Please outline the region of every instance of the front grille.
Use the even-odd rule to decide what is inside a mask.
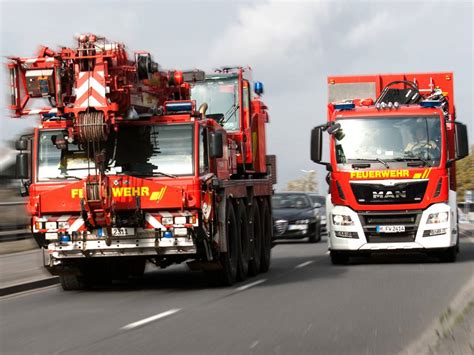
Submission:
[[[363,212],[359,213],[363,229],[368,243],[401,242],[413,242],[415,239],[422,212],[423,211],[401,211],[379,212]],[[384,233],[375,231],[377,226],[383,226],[386,225],[401,225],[405,226],[405,232],[395,233]]]
[[[275,236],[280,236],[286,232],[288,225],[288,221],[286,220],[276,220],[274,223],[274,232]]]
[[[360,183],[351,182],[351,187],[357,201],[361,204],[391,204],[395,203],[400,204],[405,204],[420,203],[423,199],[427,187],[428,181],[414,181],[412,182],[408,182],[396,183],[392,186],[387,186],[382,184]]]

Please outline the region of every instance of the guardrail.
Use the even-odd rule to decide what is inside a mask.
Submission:
[[[25,224],[10,224],[4,225],[0,224],[0,242],[24,239],[31,238],[32,236],[31,230],[29,229],[29,225]],[[24,200],[19,200],[15,201],[6,201],[0,202],[0,207],[18,206],[25,205],[28,203]]]

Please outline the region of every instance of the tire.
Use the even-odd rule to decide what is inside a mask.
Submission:
[[[346,265],[349,261],[349,256],[346,254],[340,252],[334,251],[330,251],[330,255],[331,261],[333,265]]]
[[[456,261],[458,252],[457,250],[458,246],[456,244],[455,246],[448,248],[445,250],[439,253],[438,254],[438,258],[441,262],[448,263],[453,263]]]
[[[250,245],[249,276],[256,276],[260,271],[261,264],[262,244],[261,222],[260,207],[256,199],[254,199],[252,203],[252,207],[250,213],[250,229],[249,227],[250,235]]]
[[[129,276],[133,278],[141,278],[143,277],[146,265],[146,259],[135,259],[129,266]]]
[[[85,288],[85,284],[81,276],[80,275],[68,274],[63,274],[65,275],[60,275],[60,282],[63,289],[63,290],[67,291],[74,290],[82,290]]]
[[[262,241],[262,248],[261,259],[260,272],[264,273],[269,270],[271,261],[272,233],[273,228],[272,221],[271,211],[267,200],[264,200],[261,204],[261,211]]]
[[[308,241],[311,243],[316,243],[320,241],[321,239],[321,229],[319,224],[316,224],[314,233],[313,233],[309,236]]]
[[[227,252],[220,254],[220,262],[222,266],[222,270],[219,271],[218,282],[224,285],[229,286],[233,285],[236,281],[238,265],[238,228],[237,221],[232,202],[229,198],[226,203],[226,228]]]
[[[237,222],[239,229],[239,236],[238,240],[239,250],[238,264],[237,275],[237,280],[242,281],[246,279],[248,275],[250,254],[249,255],[250,246],[250,242],[249,223],[247,211],[243,198],[238,201],[237,212]]]

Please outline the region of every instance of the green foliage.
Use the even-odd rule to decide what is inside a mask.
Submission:
[[[318,188],[318,185],[316,179],[316,172],[314,171],[308,171],[305,176],[289,181],[288,182],[286,187],[286,191],[298,191],[313,192],[317,192]]]
[[[458,201],[464,201],[464,192],[467,190],[474,190],[474,145],[471,145],[470,151],[470,155],[461,160],[456,163],[456,175],[457,185]]]

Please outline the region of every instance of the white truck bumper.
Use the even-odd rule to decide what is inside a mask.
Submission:
[[[437,203],[423,211],[419,211],[416,220],[416,225],[411,233],[402,234],[407,237],[398,238],[397,233],[387,233],[381,234],[375,233],[375,225],[368,226],[367,221],[367,214],[354,212],[353,210],[345,206],[334,206],[329,216],[328,223],[329,232],[328,244],[329,250],[362,251],[418,250],[438,249],[447,248],[456,245],[458,239],[456,222],[454,213],[452,209],[448,204],[442,203]],[[429,214],[447,212],[448,214],[448,221],[441,223],[435,223],[427,224]],[[334,225],[332,217],[337,214],[345,216],[349,216],[353,223],[352,225]],[[403,223],[395,223],[389,222],[389,225]],[[388,215],[391,212],[382,212]],[[387,225],[387,222],[379,224]],[[408,211],[409,212],[417,213],[416,211]],[[345,236],[341,238],[341,234]],[[352,237],[345,237],[348,235]]]

